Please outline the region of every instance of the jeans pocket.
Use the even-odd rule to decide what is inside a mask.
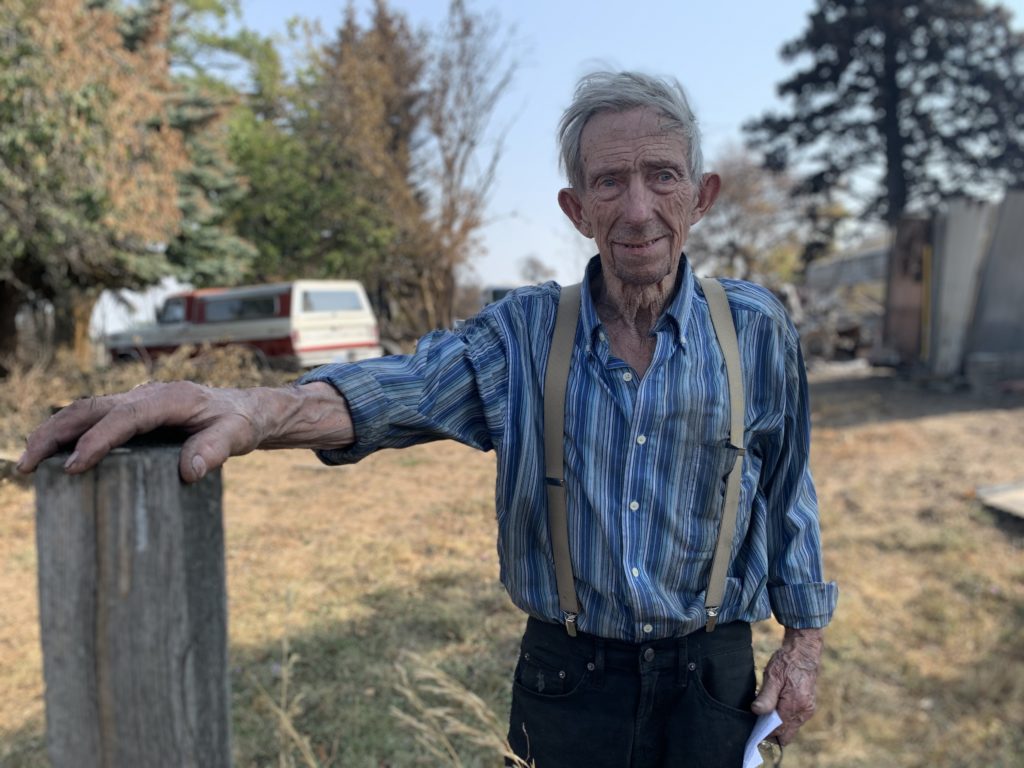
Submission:
[[[571,695],[581,688],[591,674],[586,661],[573,655],[554,654],[542,647],[523,648],[514,675],[514,685],[520,690],[536,696],[551,698]]]
[[[754,668],[753,652],[751,648],[741,648],[704,657],[701,661],[696,674],[696,683],[707,704],[724,713],[731,714],[753,722],[755,717],[749,708],[755,697],[756,683]]]

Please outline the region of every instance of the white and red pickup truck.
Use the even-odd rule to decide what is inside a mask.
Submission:
[[[242,345],[252,349],[272,364],[294,368],[309,368],[332,362],[348,362],[382,355],[378,324],[361,282],[347,280],[297,280],[288,282],[231,288],[215,288],[187,291],[169,296],[157,312],[156,323],[108,335],[104,341],[112,360],[145,359],[168,353],[183,345]]]

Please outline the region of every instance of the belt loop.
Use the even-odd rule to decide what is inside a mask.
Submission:
[[[685,689],[688,685],[690,672],[689,667],[689,637],[685,636],[678,639],[677,646],[677,687]]]

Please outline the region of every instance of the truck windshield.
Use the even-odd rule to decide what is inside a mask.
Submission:
[[[303,312],[327,312],[360,310],[364,308],[360,296],[357,291],[334,290],[319,290],[315,291],[304,291],[302,299]]]

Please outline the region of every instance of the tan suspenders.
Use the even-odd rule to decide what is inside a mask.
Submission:
[[[575,284],[562,288],[545,380],[544,399],[545,469],[548,506],[548,518],[560,607],[568,635],[575,636],[579,605],[575,591],[569,541],[566,492],[564,474],[564,415],[568,374],[581,299],[581,284]],[[737,337],[725,291],[717,280],[703,277],[700,281],[709,305],[712,323],[726,363],[731,416],[730,444],[738,453],[728,477],[722,516],[705,599],[706,631],[714,631],[722,603],[739,501],[744,451],[744,420],[745,404]]]
[[[745,454],[744,424],[745,400],[737,336],[725,291],[719,282],[711,278],[700,279],[708,303],[713,326],[725,359],[731,412],[730,444],[738,453],[729,474],[718,538],[706,592],[705,607],[707,618],[706,630],[710,632],[714,630],[723,599],[740,494],[743,458]]]
[[[551,537],[560,608],[567,631],[570,636],[576,636],[576,620],[579,608],[575,587],[569,545],[566,491],[564,475],[564,415],[568,375],[581,299],[581,283],[562,288],[552,342],[548,357],[544,394],[544,417],[546,480],[549,530]]]

